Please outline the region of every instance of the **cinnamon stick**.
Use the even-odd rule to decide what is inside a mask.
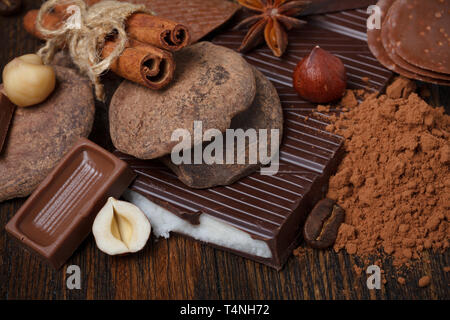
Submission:
[[[152,89],[160,89],[168,85],[173,78],[175,67],[175,62],[171,53],[151,45],[140,42],[136,40],[130,39],[127,46],[119,58],[114,61],[110,67],[111,71],[124,78]],[[43,40],[44,36],[37,31],[36,26],[37,10],[31,10],[24,16],[24,26],[27,32]],[[46,29],[53,29],[61,23],[59,16],[49,13],[44,16],[42,24]],[[100,55],[104,58],[108,56],[114,50],[115,44],[114,40],[108,40],[105,44]]]
[[[163,49],[171,51],[177,51],[187,46],[190,41],[190,35],[187,27],[167,19],[162,18],[143,13],[135,13],[127,19],[126,25],[128,33],[130,37],[144,43],[151,44]]]
[[[144,13],[135,13],[126,20],[126,29],[129,37],[147,44],[153,45],[159,48],[171,51],[177,51],[187,46],[190,42],[190,35],[187,27],[170,20]],[[62,17],[67,14],[66,10],[70,3],[68,4],[58,5],[53,8],[54,13]],[[89,6],[94,5],[102,0],[85,0],[86,4]]]
[[[134,82],[153,89],[161,89],[170,83],[173,78],[175,67],[175,62],[171,53],[160,49],[153,46],[130,39],[128,42],[128,47],[123,51],[122,55],[111,64],[110,68],[113,72],[122,77]],[[102,51],[102,57],[105,58],[113,51],[116,44],[114,41],[107,41]]]

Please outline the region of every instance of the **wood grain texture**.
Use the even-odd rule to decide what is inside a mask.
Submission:
[[[307,249],[302,259],[292,256],[283,270],[279,272],[267,267],[179,236],[173,236],[168,240],[150,241],[144,250],[138,254],[121,257],[110,257],[100,252],[96,247],[93,237],[89,236],[63,268],[56,271],[25,251],[5,233],[4,226],[25,200],[18,199],[0,203],[0,299],[269,299],[450,299],[450,273],[444,271],[444,267],[450,266],[450,252],[441,255],[429,252],[408,271],[397,270],[392,267],[392,262],[388,257],[382,260],[385,281],[381,290],[367,290],[366,283],[365,266],[356,258],[343,253]],[[21,25],[21,18],[26,10],[38,7],[39,1],[28,0],[21,15],[7,18],[0,17],[0,37],[2,44],[0,51],[0,66],[2,67],[15,56],[36,51],[41,43],[25,33]],[[106,105],[97,104],[96,117],[91,139],[105,147],[112,149],[108,134]],[[72,264],[80,266],[82,275],[81,290],[66,290],[66,267]],[[434,105],[445,105],[449,113],[450,89],[432,87],[430,101]],[[108,74],[105,79],[109,97],[120,80]],[[426,288],[418,288],[417,281],[424,275],[432,276],[431,285]],[[353,268],[355,264],[365,268],[359,277]],[[406,285],[399,285],[396,278],[401,275],[406,278]]]

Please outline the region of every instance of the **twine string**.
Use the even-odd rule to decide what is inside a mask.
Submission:
[[[80,71],[88,77],[94,86],[97,99],[104,101],[105,97],[104,88],[99,79],[102,73],[108,70],[115,59],[121,55],[125,48],[128,40],[126,31],[125,22],[129,16],[136,12],[152,13],[143,6],[129,3],[110,0],[100,2],[88,7],[83,0],[48,0],[41,7],[37,17],[36,28],[47,40],[45,44],[38,52],[45,64],[50,63],[56,53],[62,46],[66,46],[71,58]],[[48,29],[43,26],[44,17],[57,5],[70,5],[67,10],[73,14],[57,29]],[[108,57],[102,59],[100,52],[104,45],[107,36],[115,34],[115,48]]]

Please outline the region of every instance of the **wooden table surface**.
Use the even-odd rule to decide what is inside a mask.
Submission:
[[[389,258],[382,258],[384,282],[380,290],[368,290],[366,284],[365,264],[349,254],[307,249],[302,259],[292,256],[281,272],[239,257],[179,236],[173,236],[168,240],[151,240],[142,252],[124,257],[110,257],[100,252],[96,247],[93,237],[89,236],[64,267],[56,271],[22,249],[4,232],[4,226],[25,200],[17,199],[0,204],[0,299],[450,299],[450,273],[444,271],[444,267],[450,266],[450,255],[448,251],[442,255],[426,252],[422,260],[414,264],[410,270],[395,270]],[[22,28],[21,18],[26,10],[39,7],[39,1],[27,0],[22,13],[14,17],[0,17],[0,68],[15,56],[36,51],[42,43],[27,34]],[[111,147],[106,126],[106,106],[98,103],[94,128],[90,138],[107,148]],[[66,267],[73,264],[81,267],[81,290],[70,290],[66,288]],[[445,105],[449,112],[450,90],[442,88],[432,87],[431,103],[435,105]],[[432,279],[429,288],[419,288],[417,282],[423,275],[429,275]],[[400,285],[396,280],[399,275],[406,277],[406,285]],[[355,264],[364,268],[359,276],[353,268]],[[105,82],[118,82],[112,77],[107,75]],[[108,89],[110,95],[114,86],[110,85]]]

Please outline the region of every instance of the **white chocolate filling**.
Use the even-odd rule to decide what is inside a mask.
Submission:
[[[141,209],[150,221],[154,235],[157,237],[169,238],[171,232],[189,236],[197,240],[242,252],[247,254],[265,258],[271,258],[272,254],[270,249],[266,242],[254,239],[247,233],[238,229],[223,221],[204,213],[199,216],[200,224],[194,225],[180,218],[172,213],[152,202],[140,194],[131,190],[127,190],[123,196],[128,201],[134,204]]]

